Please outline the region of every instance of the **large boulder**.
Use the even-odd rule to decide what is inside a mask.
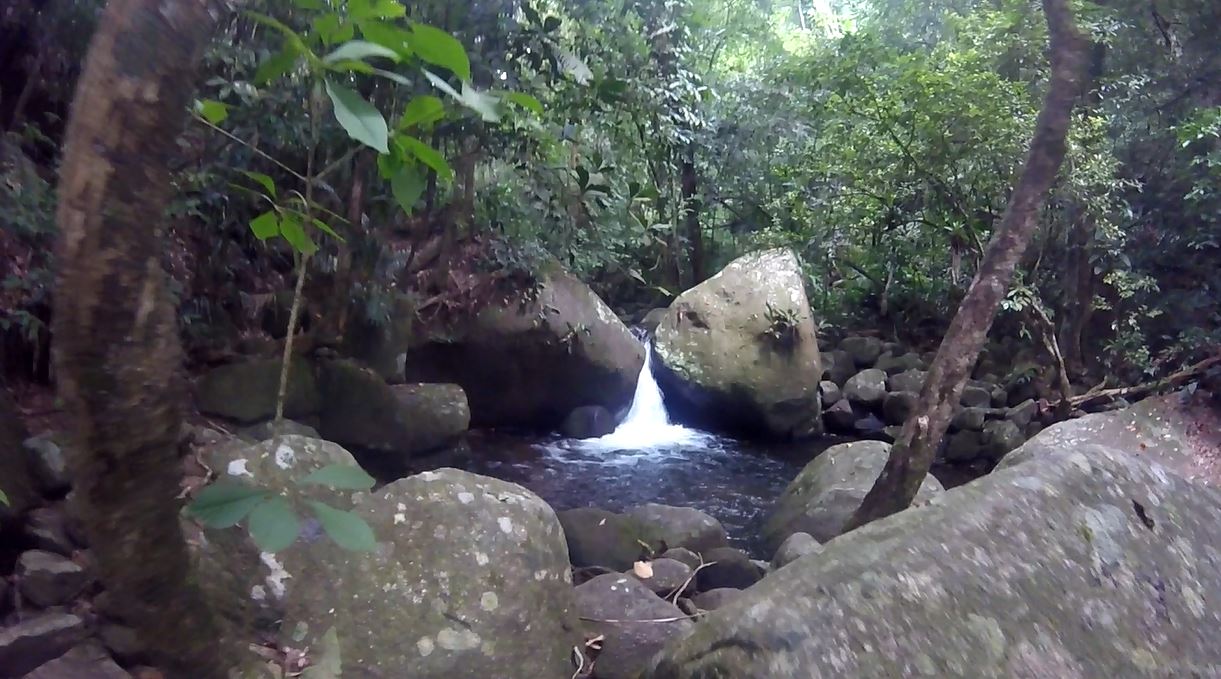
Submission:
[[[582,406],[575,409],[566,417],[561,427],[561,431],[565,437],[581,439],[599,437],[611,433],[615,428],[615,416],[604,406]]]
[[[814,321],[805,293],[800,267],[794,254],[785,248],[752,253],[734,260],[719,273],[676,298],[654,335],[654,371],[672,416],[685,423],[761,437],[780,439],[800,438],[821,432],[819,381],[822,375]]]
[[[278,359],[257,359],[251,361],[224,365],[211,370],[198,380],[195,391],[197,408],[204,414],[217,416],[247,424],[273,419],[279,387],[281,363]],[[290,366],[284,412],[286,417],[297,419],[307,418],[318,413],[323,408],[312,363],[295,357]]]
[[[662,543],[668,548],[687,548],[697,553],[728,546],[728,537],[726,531],[720,522],[708,514],[695,508],[671,506],[653,503],[648,503],[628,509],[625,514],[643,524],[649,536]]]
[[[866,368],[873,367],[880,357],[884,349],[884,344],[880,338],[864,336],[850,336],[841,341],[840,348],[848,354],[857,368]]]
[[[631,402],[637,378],[644,362],[644,348],[605,303],[582,282],[556,267],[541,280],[536,294],[510,295],[503,303],[494,302],[473,315],[447,322],[435,321],[417,330],[419,344],[405,355],[406,380],[420,382],[450,382],[462,386],[469,400],[472,424],[479,427],[518,425],[555,429],[572,410],[583,405],[601,405],[614,412]]]
[[[621,571],[631,568],[633,563],[645,556],[645,546],[651,542],[652,535],[644,524],[638,519],[597,508],[576,508],[558,512],[557,516],[562,527],[572,565],[579,568],[590,567],[600,567]]]
[[[1008,456],[992,474],[945,493],[926,506],[910,509],[837,538],[815,559],[802,559],[766,578],[734,603],[706,618],[688,638],[669,645],[642,676],[652,679],[694,679],[698,677],[764,677],[768,678],[938,676],[1007,677],[1128,677],[1213,676],[1221,660],[1221,562],[1221,490],[1190,482],[1147,460],[1139,447],[1126,451],[1089,442],[1124,437],[1101,419],[1037,436]]]
[[[391,483],[371,493],[299,487],[288,481],[337,458],[352,458],[334,444],[289,436],[248,449],[245,455],[226,453],[232,460],[245,459],[245,464],[228,463],[221,469],[240,468],[252,472],[253,481],[271,490],[324,500],[334,508],[355,513],[371,527],[378,544],[371,552],[349,551],[332,542],[311,519],[303,524],[302,537],[286,550],[232,563],[231,570],[255,572],[264,583],[248,591],[251,598],[271,601],[281,613],[283,642],[299,647],[316,647],[329,629],[335,627],[346,674],[427,679],[462,676],[494,676],[508,679],[571,676],[570,649],[580,643],[566,547],[560,525],[550,507],[535,495],[513,484],[452,469],[427,472]]]
[[[809,463],[786,489],[764,527],[764,538],[769,551],[774,553],[791,534],[806,532],[819,542],[825,542],[839,535],[881,472],[889,454],[890,444],[878,441],[859,441],[831,446]],[[926,503],[944,490],[933,476],[926,476],[915,500],[916,505]]]

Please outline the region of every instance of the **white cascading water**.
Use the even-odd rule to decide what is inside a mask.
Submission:
[[[626,417],[612,433],[598,438],[583,440],[586,443],[611,449],[642,449],[693,442],[706,436],[701,432],[670,423],[661,391],[651,371],[652,354],[651,343],[645,340],[646,354],[644,364],[639,374],[632,404]]]

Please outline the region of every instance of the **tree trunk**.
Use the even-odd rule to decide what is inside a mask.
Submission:
[[[1058,343],[1063,354],[1065,367],[1070,378],[1080,378],[1085,372],[1083,345],[1085,329],[1093,310],[1094,276],[1091,254],[1095,223],[1092,217],[1082,209],[1075,219],[1068,236],[1063,279],[1062,321],[1060,325]]]
[[[175,315],[166,293],[162,263],[164,228],[161,219],[171,189],[167,167],[190,100],[196,67],[223,8],[219,1],[112,0],[105,10],[87,56],[66,135],[57,217],[60,234],[54,329],[59,388],[70,417],[73,454],[70,461],[99,575],[114,603],[114,612],[134,627],[170,677],[224,677],[216,623],[191,579],[189,554],[179,524],[181,471],[177,450],[185,393]]]
[[[685,150],[682,166],[682,177],[681,186],[683,201],[686,236],[688,241],[691,277],[689,283],[692,287],[705,279],[705,257],[703,236],[700,223],[700,202],[697,196],[697,175],[695,163],[695,145],[690,142]]]
[[[1024,166],[1001,223],[988,246],[974,280],[956,314],[929,371],[916,411],[907,419],[882,472],[845,529],[852,529],[909,507],[929,469],[970,372],[985,341],[997,308],[1005,295],[1015,269],[1035,230],[1037,214],[1062,163],[1073,104],[1079,92],[1087,43],[1076,28],[1066,0],[1042,0],[1049,31],[1051,80]]]

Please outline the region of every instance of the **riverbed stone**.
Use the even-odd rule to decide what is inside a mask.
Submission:
[[[575,588],[577,610],[589,635],[603,635],[602,649],[597,661],[597,678],[602,679],[633,679],[651,656],[661,649],[665,644],[690,632],[692,624],[675,605],[661,599],[635,578],[620,574],[605,574],[597,577]],[[636,622],[676,618],[674,622]]]
[[[983,439],[984,445],[983,454],[994,460],[998,460],[1022,444],[1026,440],[1023,431],[1013,422],[1006,420],[994,420],[986,423],[983,429]]]
[[[23,443],[29,457],[34,476],[45,495],[61,495],[71,488],[71,477],[66,453],[61,443],[61,437],[52,431],[25,439]]]
[[[859,372],[847,381],[843,390],[844,398],[853,403],[868,408],[881,406],[887,392],[887,378],[886,373],[877,369],[871,368]]]
[[[824,367],[822,379],[841,387],[858,371],[851,357],[847,352],[840,349],[836,349],[819,354]]]
[[[961,405],[965,407],[970,407],[987,408],[991,406],[992,402],[991,390],[983,385],[969,384],[964,386],[960,401]]]
[[[817,540],[807,533],[797,532],[785,539],[775,553],[772,563],[774,569],[781,568],[803,556],[821,551],[822,545]]]
[[[1111,434],[1110,423],[1098,422],[1042,434],[1009,455],[993,473],[947,492],[933,502],[881,520],[831,541],[818,558],[801,560],[773,574],[729,606],[705,618],[689,637],[669,645],[642,675],[647,679],[694,679],[698,677],[765,677],[769,678],[939,676],[1004,677],[1123,677],[1210,676],[1221,664],[1221,608],[1208,604],[1221,596],[1221,492],[1204,484],[1187,481],[1134,447],[1130,452],[1099,443]]]
[[[595,438],[611,433],[615,428],[615,416],[603,406],[594,405],[577,407],[565,419],[561,429],[564,436],[578,439]]]
[[[759,581],[763,574],[746,553],[741,550],[730,547],[723,547],[707,551],[702,555],[707,565],[698,572],[697,577],[699,589],[705,591],[721,588],[729,588],[744,589]]]
[[[644,348],[627,327],[590,288],[553,261],[545,264],[536,288],[513,291],[471,314],[431,319],[417,328],[418,342],[406,355],[405,369],[407,381],[456,383],[463,388],[469,401],[472,427],[527,426],[555,430],[572,410],[583,405],[602,405],[613,412],[630,403],[645,356]]]
[[[946,443],[944,457],[946,461],[955,463],[970,462],[984,455],[985,440],[982,432],[964,429],[950,434]]]
[[[883,343],[879,338],[864,336],[852,336],[844,338],[839,347],[849,355],[858,369],[873,367],[883,352]]]
[[[630,508],[624,513],[629,517],[634,518],[646,527],[648,535],[654,540],[660,540],[667,548],[674,547],[686,548],[698,553],[702,553],[715,548],[728,546],[727,532],[719,521],[704,511],[688,507],[677,507],[653,503],[647,503]]]
[[[902,425],[915,410],[919,401],[919,395],[915,392],[891,392],[886,394],[883,404],[883,413],[886,424]]]
[[[247,424],[274,419],[281,368],[281,360],[268,358],[229,364],[214,368],[198,379],[195,389],[196,404],[200,412]],[[295,356],[290,366],[284,413],[286,417],[297,419],[307,418],[321,411],[322,403],[312,363]]]
[[[976,407],[968,407],[958,410],[952,417],[949,426],[950,431],[970,430],[971,431],[982,431],[987,418],[988,410],[984,408]]]
[[[0,504],[0,528],[4,528],[20,519],[28,509],[40,499],[40,493],[28,452],[23,445],[28,433],[19,415],[16,405],[5,388],[0,385],[0,479],[4,479],[0,484],[8,498],[8,504]]]
[[[31,613],[12,625],[0,628],[0,672],[4,676],[19,677],[60,656],[88,635],[88,631],[84,620],[77,615],[52,610]]]
[[[580,568],[598,566],[624,572],[645,555],[641,542],[650,543],[652,538],[644,524],[638,519],[597,508],[576,508],[558,512],[557,516],[562,528],[572,566]]]
[[[713,611],[724,607],[739,599],[742,595],[742,590],[735,588],[718,588],[696,594],[692,599],[693,602],[698,609],[705,611]]]
[[[838,536],[881,472],[889,454],[890,444],[878,441],[858,441],[832,446],[810,462],[786,489],[764,526],[764,541],[773,554],[790,534],[805,532],[822,543]],[[924,478],[914,504],[927,503],[943,491],[941,484],[930,475]]]
[[[1038,413],[1038,403],[1032,399],[1027,399],[1021,403],[1008,409],[1006,418],[1022,429],[1025,429],[1032,421]]]
[[[743,255],[707,280],[677,296],[654,336],[654,372],[672,417],[683,423],[769,439],[801,438],[822,432],[820,399],[817,386],[822,374],[814,320],[805,292],[801,268],[791,249],[774,249]]]
[[[71,556],[76,547],[69,534],[67,513],[62,502],[51,506],[38,508],[30,511],[26,518],[25,529],[25,535],[36,549],[58,554],[66,557]]]
[[[671,548],[662,553],[662,558],[675,560],[685,564],[692,569],[698,568],[701,563],[701,557],[695,552],[687,548],[680,547],[676,548]]]
[[[131,675],[116,664],[103,647],[95,642],[86,642],[73,647],[61,656],[42,665],[26,675],[23,679],[131,679]]]
[[[890,375],[898,374],[910,370],[922,370],[925,364],[918,354],[910,352],[896,355],[888,352],[881,355],[874,366]]]
[[[824,410],[837,402],[842,398],[842,394],[840,388],[835,382],[828,380],[824,380],[819,382],[819,391]]]
[[[81,566],[62,555],[42,550],[28,550],[18,557],[16,572],[22,596],[37,606],[44,608],[67,603],[81,593],[89,583],[89,576]]]
[[[686,564],[677,560],[666,558],[660,558],[645,562],[647,566],[639,569],[635,566],[627,571],[627,574],[638,579],[653,592],[660,596],[665,596],[689,586],[692,579],[693,569]]]
[[[837,432],[848,432],[852,430],[855,423],[861,414],[855,410],[850,402],[844,398],[832,404],[823,414],[825,424],[830,431]]]
[[[887,384],[890,391],[905,391],[918,393],[922,390],[927,374],[924,370],[908,370],[888,377]]]

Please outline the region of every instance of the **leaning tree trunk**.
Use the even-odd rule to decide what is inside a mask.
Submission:
[[[1076,28],[1066,0],[1042,0],[1049,31],[1051,80],[1024,166],[1001,223],[988,246],[977,273],[944,338],[921,391],[919,405],[905,423],[882,472],[846,528],[852,529],[909,507],[929,469],[970,372],[985,341],[995,313],[1010,284],[1015,269],[1035,230],[1037,214],[1062,163],[1074,99],[1078,96],[1087,43]]]
[[[164,244],[163,214],[171,188],[167,165],[190,100],[196,67],[223,8],[219,0],[112,0],[105,10],[89,50],[67,130],[59,189],[58,226],[60,233],[54,329],[59,388],[70,417],[75,488],[101,580],[113,600],[113,612],[134,627],[170,677],[223,678],[216,625],[191,579],[189,554],[179,524],[181,468],[176,450],[185,395],[175,313],[167,297],[161,260]]]

